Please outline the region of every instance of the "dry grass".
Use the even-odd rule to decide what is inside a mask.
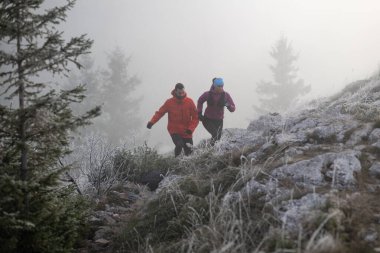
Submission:
[[[299,155],[295,155],[289,160],[285,159],[289,145],[269,145],[259,160],[248,160],[246,155],[259,150],[259,146],[226,151],[221,149],[222,145],[208,146],[196,149],[193,155],[181,159],[171,167],[168,175],[178,175],[176,179],[170,182],[158,192],[156,198],[147,200],[143,207],[134,214],[123,227],[115,252],[229,252],[239,253],[254,252],[337,253],[372,253],[374,248],[380,246],[376,240],[368,241],[371,231],[380,234],[380,192],[368,192],[368,185],[376,182],[368,176],[368,169],[373,161],[370,156],[380,159],[379,148],[369,147],[363,149],[361,157],[362,171],[356,174],[358,186],[354,191],[333,190],[328,186],[315,189],[316,194],[327,196],[329,200],[320,210],[311,210],[300,223],[299,231],[294,234],[289,232],[279,219],[278,211],[283,201],[294,200],[302,197],[311,190],[295,187],[290,180],[276,180],[276,186],[284,191],[285,195],[267,202],[263,193],[243,191],[248,182],[253,179],[263,184],[271,180],[271,170],[282,165],[304,160],[328,152],[341,151],[335,135],[323,138],[312,132],[308,137],[317,145]],[[367,119],[377,108],[365,100],[368,93],[355,94],[362,89],[363,83],[359,82],[346,90],[344,98],[337,102],[345,113],[349,113],[356,117],[368,106],[374,110],[362,116]],[[356,129],[351,129],[345,132],[344,141],[347,141]],[[349,102],[358,98],[363,101],[354,105]]]

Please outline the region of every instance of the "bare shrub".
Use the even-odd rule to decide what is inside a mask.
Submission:
[[[78,187],[81,192],[94,196],[101,196],[106,194],[110,189],[119,184],[123,184],[127,181],[141,183],[148,173],[152,172],[159,175],[165,175],[175,160],[172,158],[167,158],[158,154],[156,150],[145,145],[134,147],[114,147],[103,137],[93,135],[85,138],[73,148],[74,152],[67,157],[65,162],[74,164],[75,170],[70,171],[69,177],[75,181]]]
[[[106,139],[98,136],[93,135],[87,137],[78,145],[74,148],[74,152],[68,157],[65,159],[70,161],[74,164],[76,169],[70,172],[70,176],[75,179],[82,192],[86,194],[98,196],[106,194],[112,187],[118,183],[126,180],[128,172],[122,170],[123,168],[122,164],[115,164],[114,158],[118,151],[118,148],[113,147],[111,144],[107,143]]]

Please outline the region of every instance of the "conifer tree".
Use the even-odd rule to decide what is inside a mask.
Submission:
[[[269,66],[273,74],[274,82],[261,81],[257,86],[256,90],[261,97],[259,99],[260,103],[259,107],[254,105],[254,109],[259,113],[278,112],[283,112],[287,110],[292,103],[296,102],[299,97],[308,93],[311,89],[310,85],[305,85],[303,80],[297,77],[298,68],[294,64],[298,58],[298,56],[294,54],[292,46],[288,41],[286,37],[282,36],[276,43],[270,53],[271,57],[275,60],[275,65]]]
[[[102,100],[102,120],[99,124],[99,128],[105,132],[112,143],[116,144],[126,138],[131,137],[137,132],[142,120],[138,117],[139,101],[143,98],[139,97],[136,97],[133,93],[141,81],[135,76],[131,76],[128,69],[129,60],[120,48],[116,48],[108,55],[108,65],[106,70],[102,74],[101,100]]]
[[[95,60],[89,55],[87,54],[80,57],[79,62],[82,67],[78,69],[71,71],[69,76],[68,81],[64,86],[67,90],[77,86],[77,85],[82,83],[85,89],[84,93],[85,97],[82,103],[73,103],[71,106],[74,112],[78,114],[82,114],[87,111],[93,108],[102,104],[101,95],[101,70],[95,68]],[[82,130],[86,131],[90,128],[94,128],[94,124]],[[94,121],[99,119],[98,116]]]
[[[106,67],[94,68],[95,61],[89,57],[81,57],[80,61],[84,67],[79,70],[78,73],[74,73],[70,76],[68,85],[71,87],[73,83],[78,82],[85,84],[86,86],[84,105],[82,104],[73,108],[75,111],[80,112],[85,108],[97,105],[102,105],[102,112],[101,116],[96,118],[91,126],[83,130],[88,133],[94,133],[98,136],[100,135],[106,138],[108,142],[114,145],[124,144],[123,141],[138,138],[139,130],[142,122],[138,114],[141,98],[135,95],[136,88],[140,84],[140,80],[135,76],[130,74],[129,65],[130,60],[120,48],[116,47],[107,57],[108,62]]]
[[[89,52],[92,42],[84,35],[72,38],[66,42],[63,38],[63,33],[56,27],[65,20],[67,11],[73,8],[76,0],[67,0],[63,6],[44,9],[44,0],[16,0],[10,1],[2,0],[0,6],[0,81],[2,101],[12,101],[12,103],[0,103],[0,252],[70,252],[79,230],[82,217],[81,206],[70,198],[70,192],[58,182],[60,175],[68,168],[59,166],[58,160],[70,152],[68,147],[70,132],[81,126],[88,124],[90,119],[99,114],[99,108],[95,108],[82,115],[74,115],[69,105],[74,102],[81,102],[83,98],[83,86],[78,86],[68,90],[61,89],[57,84],[61,75],[66,75],[72,66],[80,67],[77,58],[81,55]]]

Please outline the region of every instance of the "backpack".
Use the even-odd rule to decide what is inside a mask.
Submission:
[[[220,99],[217,102],[217,106],[220,107],[224,107],[226,101],[225,100],[225,93],[223,90],[223,94],[222,92]],[[212,99],[212,95],[210,91],[208,92],[207,105],[209,106],[213,106],[214,104],[214,100]]]

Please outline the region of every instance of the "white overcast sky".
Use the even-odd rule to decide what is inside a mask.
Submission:
[[[64,27],[66,35],[70,36],[87,33],[90,38],[94,39],[93,56],[99,64],[104,60],[106,53],[119,46],[131,57],[130,70],[142,80],[140,92],[144,94],[140,112],[143,121],[148,121],[161,104],[168,98],[175,83],[183,82],[189,95],[195,102],[202,92],[209,89],[212,78],[216,76],[224,77],[226,90],[231,94],[237,106],[237,110],[234,114],[226,113],[225,127],[233,127],[246,128],[253,115],[252,105],[258,99],[254,88],[260,80],[271,81],[271,73],[268,66],[273,63],[269,52],[276,41],[284,34],[292,43],[295,52],[299,53],[297,64],[299,68],[299,77],[312,86],[312,96],[326,96],[338,91],[349,82],[368,77],[380,66],[380,0],[375,0],[78,0],[76,6],[69,13]],[[169,142],[170,138],[166,131],[166,118],[163,118],[150,132],[152,143]],[[196,142],[207,134],[200,124],[194,137]]]

